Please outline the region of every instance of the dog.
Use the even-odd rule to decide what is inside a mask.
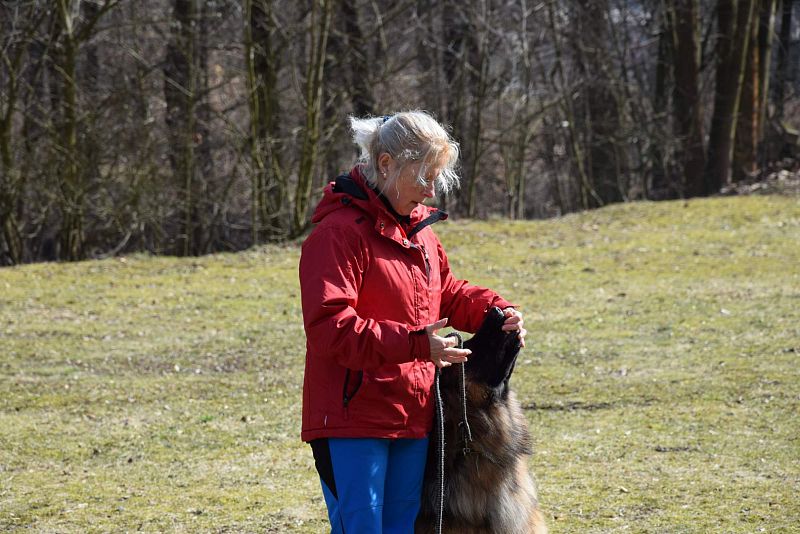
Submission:
[[[442,532],[456,534],[547,534],[547,528],[539,506],[536,489],[526,463],[532,454],[531,439],[523,413],[509,382],[520,348],[518,333],[501,331],[505,318],[499,307],[488,311],[480,330],[463,345],[472,352],[464,368],[464,388],[466,400],[467,426],[462,421],[463,408],[460,364],[442,369],[440,376],[440,386],[444,418],[444,492]],[[431,434],[420,509],[415,528],[416,534],[433,534],[437,530],[440,497],[439,454],[439,431],[436,427]]]

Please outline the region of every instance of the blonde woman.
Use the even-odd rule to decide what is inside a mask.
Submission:
[[[436,332],[447,324],[461,331],[476,332],[489,308],[498,305],[506,315],[503,330],[515,330],[524,342],[525,331],[521,314],[496,293],[455,278],[432,225],[448,217],[443,211],[424,205],[437,194],[457,187],[458,146],[439,123],[424,111],[409,111],[390,116],[350,120],[354,141],[361,149],[361,158],[349,173],[328,184],[311,220],[316,226],[303,244],[299,270],[307,348],[303,395],[302,439],[311,444],[333,533],[412,532],[419,505],[428,441],[434,417],[431,389],[435,368],[466,361],[470,351],[456,348],[456,339],[440,337]]]

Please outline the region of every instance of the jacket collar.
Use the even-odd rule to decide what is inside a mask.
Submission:
[[[346,207],[353,207],[362,211],[372,219],[377,232],[395,241],[408,248],[410,238],[425,227],[437,221],[447,219],[448,214],[443,211],[423,205],[418,205],[409,216],[408,233],[392,212],[390,204],[381,200],[379,194],[368,185],[359,166],[355,166],[348,174],[344,174],[338,177],[324,188],[323,196],[312,217],[312,223],[318,223],[328,215],[333,212]]]

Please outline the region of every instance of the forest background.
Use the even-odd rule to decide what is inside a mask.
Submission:
[[[462,189],[438,203],[461,217],[544,218],[619,202],[706,196],[796,170],[800,49],[796,2],[789,0],[568,0],[560,1],[306,0],[294,2],[264,0],[21,0],[0,2],[0,265],[46,260],[78,260],[138,251],[189,256],[300,237],[324,183],[351,165],[357,155],[347,130],[347,115],[381,115],[408,108],[427,109],[449,126],[462,145]]]

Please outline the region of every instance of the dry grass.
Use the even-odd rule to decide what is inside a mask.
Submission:
[[[449,222],[438,226],[457,275],[494,288],[523,305],[531,343],[521,357],[512,383],[526,407],[537,448],[532,464],[553,532],[790,532],[800,523],[800,439],[797,430],[800,383],[800,203],[796,197],[760,196],[663,203],[636,203],[540,222]],[[325,532],[324,506],[308,448],[299,442],[299,408],[304,348],[296,277],[297,246],[194,259],[136,257],[71,264],[39,264],[0,271],[0,531],[68,532],[109,531]]]

